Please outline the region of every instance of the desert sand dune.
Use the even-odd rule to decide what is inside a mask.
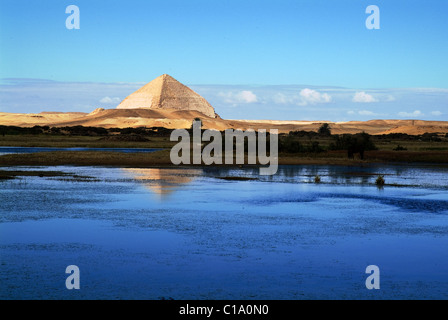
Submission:
[[[375,135],[393,133],[405,133],[413,135],[427,133],[448,133],[448,122],[444,121],[400,120],[379,120],[342,122],[320,121],[307,121],[233,120],[208,117],[197,111],[183,111],[167,109],[152,110],[148,109],[98,109],[91,113],[69,113],[47,112],[35,114],[0,113],[0,125],[10,125],[28,127],[38,125],[42,126],[46,125],[59,127],[80,125],[110,128],[115,127],[121,128],[132,127],[165,127],[170,129],[181,128],[190,128],[192,121],[196,118],[200,118],[205,129],[223,130],[230,128],[246,130],[251,129],[277,129],[281,133],[298,130],[315,131],[324,123],[330,123],[332,132],[336,134],[364,132]]]
[[[366,132],[373,135],[393,133],[405,133],[413,135],[427,133],[448,133],[448,121],[398,120],[382,120],[335,122],[318,120],[314,121],[288,120],[228,120],[220,118],[215,112],[214,108],[202,97],[170,76],[165,74],[155,79],[128,96],[114,109],[97,108],[90,113],[74,112],[43,112],[36,114],[0,113],[0,125],[10,125],[26,127],[31,127],[35,125],[61,127],[78,125],[109,128],[116,127],[120,128],[133,127],[163,127],[171,129],[182,128],[190,128],[194,118],[201,118],[203,129],[214,129],[222,131],[229,128],[245,130],[250,129],[276,129],[281,133],[286,133],[298,130],[317,131],[323,123],[329,123],[333,134]]]

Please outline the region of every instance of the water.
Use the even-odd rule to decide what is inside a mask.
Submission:
[[[146,148],[82,148],[78,147],[68,148],[43,147],[0,147],[0,155],[11,154],[35,153],[42,152],[65,151],[94,151],[111,152],[134,153],[143,153],[154,152],[162,149]]]
[[[356,167],[330,166],[285,166],[273,177],[259,177],[257,169],[235,169],[213,168],[132,169],[89,167],[16,167],[1,170],[61,170],[76,176],[51,177],[25,177],[0,182],[0,299],[7,299],[250,299],[447,299],[448,293],[448,169],[427,167],[382,166]],[[77,264],[81,273],[81,290],[67,290],[65,286],[65,267]],[[377,265],[380,269],[380,290],[366,290],[367,265]],[[381,190],[374,185],[377,174],[383,174],[388,184]],[[249,181],[232,181],[221,179],[230,176],[257,178]],[[313,183],[316,173],[321,177],[321,184]],[[90,177],[95,179],[76,179],[77,176]]]

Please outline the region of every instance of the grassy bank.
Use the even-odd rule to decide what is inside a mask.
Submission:
[[[53,177],[53,178],[57,177],[61,179],[67,180],[86,181],[96,181],[95,178],[87,176],[82,176],[65,172],[59,171],[42,171],[38,170],[28,171],[12,170],[10,171],[0,170],[0,180],[7,180],[14,179],[18,177]]]
[[[152,153],[128,153],[88,151],[78,152],[61,151],[24,154],[12,154],[0,156],[0,166],[13,166],[18,165],[37,166],[77,165],[86,166],[118,166],[135,167],[172,166],[169,155],[170,149],[177,142],[171,142],[168,136],[145,136],[143,141],[134,141],[127,139],[128,135],[120,136],[124,140],[117,140],[96,136],[47,135],[43,134],[33,135],[10,135],[0,136],[0,146],[45,147],[53,147],[66,148],[70,147],[99,148],[165,148],[165,150]],[[440,165],[448,165],[448,141],[427,141],[403,139],[387,139],[371,136],[378,150],[365,151],[365,160],[360,160],[357,154],[354,159],[348,159],[346,150],[330,150],[329,146],[335,139],[331,137],[309,136],[294,137],[295,141],[304,146],[303,150],[310,150],[308,146],[317,142],[319,146],[319,152],[304,151],[294,153],[280,152],[279,157],[279,164],[284,165],[316,164],[327,165],[366,165],[370,163],[424,163]],[[397,146],[401,146],[401,151],[395,150]]]
[[[65,151],[24,154],[9,154],[0,156],[0,166],[26,165],[37,166],[79,165],[82,166],[128,166],[139,167],[162,166],[171,166],[169,154],[169,150],[161,150],[161,151],[150,153],[132,153],[106,152],[83,152],[85,151],[75,152]]]
[[[408,151],[404,152],[388,151],[367,151],[364,160],[360,160],[359,158],[352,159],[348,159],[345,151],[331,151],[317,154],[279,154],[279,164],[288,165],[311,164],[334,165],[359,165],[373,163],[418,163],[422,164],[423,163],[441,165],[448,165],[448,152],[418,151]]]
[[[173,166],[170,160],[170,149],[149,153],[129,153],[107,152],[73,152],[65,151],[24,154],[11,154],[0,156],[0,166],[14,166],[18,165],[31,166],[48,166],[69,165],[92,166],[115,166],[136,167]],[[348,159],[345,152],[334,151],[314,154],[279,154],[279,165],[286,165],[316,164],[325,165],[367,165],[370,163],[429,163],[440,165],[448,165],[448,152],[435,152],[429,151],[425,152],[405,151],[407,152],[384,151],[372,151],[366,152],[366,160],[352,159]]]
[[[171,142],[168,137],[145,137],[146,141],[126,141],[106,140],[105,137],[91,136],[79,136],[57,135],[44,135],[10,135],[0,136],[0,146],[11,147],[43,147],[66,148],[76,147],[85,148],[169,148],[175,144],[175,142]]]

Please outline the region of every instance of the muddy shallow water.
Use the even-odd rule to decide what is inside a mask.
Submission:
[[[63,171],[73,175],[50,177],[26,176],[0,182],[0,299],[357,299],[448,299],[448,169],[425,167],[383,166],[357,167],[329,166],[283,166],[274,177],[258,177],[258,169],[230,169],[214,168],[132,169],[89,167],[28,167],[0,168],[4,170],[34,170]],[[380,290],[368,290],[365,285],[367,265],[377,265],[380,270]],[[80,290],[67,290],[65,267],[76,264],[80,270]],[[378,189],[374,183],[378,174],[384,175],[387,185]],[[219,179],[228,177],[256,178],[248,181]],[[314,183],[314,175],[320,175],[321,183]]]

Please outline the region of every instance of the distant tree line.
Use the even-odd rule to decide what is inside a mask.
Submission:
[[[372,140],[370,135],[364,132],[355,134],[332,135],[333,142],[330,143],[326,150],[322,147],[321,147],[318,141],[311,141],[307,144],[300,142],[297,138],[296,132],[291,133],[293,134],[284,135],[279,138],[279,152],[290,153],[318,153],[331,150],[346,150],[348,158],[354,158],[355,153],[359,153],[361,159],[363,159],[365,151],[372,150],[378,150]]]
[[[370,135],[364,132],[360,133],[352,134],[347,134],[339,135],[335,137],[335,141],[329,145],[329,150],[347,150],[348,157],[353,159],[355,154],[359,153],[361,159],[364,159],[364,155],[365,151],[373,150],[377,150],[377,148],[373,142]]]
[[[42,134],[49,135],[61,135],[84,136],[105,136],[114,134],[129,135],[159,136],[170,136],[172,129],[169,129],[161,127],[152,127],[148,128],[144,127],[132,128],[109,128],[82,126],[76,126],[54,127],[46,126],[20,127],[16,126],[8,126],[0,125],[0,135],[4,136],[7,135],[38,135]]]
[[[317,131],[291,131],[287,134],[281,134],[279,138],[279,152],[290,153],[316,153],[325,151],[346,150],[348,158],[354,158],[354,155],[358,153],[363,160],[366,151],[378,149],[373,141],[385,141],[390,142],[395,140],[410,141],[438,142],[443,141],[439,133],[425,133],[421,135],[411,135],[403,133],[394,133],[372,136],[364,132],[353,134],[332,134],[330,125],[324,122]],[[318,141],[312,140],[322,139],[327,142],[329,138],[332,140],[326,148],[320,146]],[[399,145],[393,150],[398,151],[407,149]],[[310,143],[304,143],[304,138],[308,139]],[[444,134],[445,138],[448,138],[448,134]]]
[[[375,135],[375,139],[378,140],[400,140],[404,141],[405,140],[411,141],[438,142],[443,141],[438,133],[425,133],[421,135],[411,135],[404,133],[391,133],[389,134]],[[446,135],[445,133],[445,138],[448,138],[448,132]]]
[[[427,133],[420,135],[410,135],[402,133],[395,133],[372,136],[364,132],[353,134],[332,134],[330,125],[324,122],[317,131],[307,131],[301,130],[295,131],[291,131],[287,134],[279,134],[279,152],[288,153],[320,153],[325,151],[342,150],[346,150],[348,158],[354,158],[355,153],[359,153],[361,159],[364,159],[365,151],[378,150],[373,141],[389,141],[398,140],[439,142],[443,139],[436,133]],[[161,137],[170,137],[172,130],[163,127],[111,128],[80,126],[70,126],[60,127],[40,126],[28,127],[8,126],[0,125],[0,135],[37,135],[41,134],[48,135],[94,136],[104,136],[102,137],[122,135],[124,136]],[[325,141],[332,140],[327,147],[322,147],[317,139]],[[406,149],[399,145],[394,150],[398,151]],[[247,150],[247,139],[244,140],[244,149]],[[224,130],[220,134],[224,138]],[[303,142],[304,138],[307,138],[308,142]],[[269,133],[267,133],[267,138],[269,141]],[[225,145],[224,139],[221,144]],[[269,142],[266,147],[269,149]],[[448,138],[447,133],[444,138]]]
[[[327,123],[323,123],[320,127],[317,132],[301,131],[290,131],[288,135],[283,135],[279,140],[279,152],[292,153],[319,153],[325,151],[323,147],[321,147],[318,141],[311,141],[306,145],[300,142],[297,138],[303,138],[305,137],[309,139],[324,138],[332,138],[334,141],[330,143],[327,150],[346,150],[348,158],[354,158],[355,153],[359,153],[361,159],[364,159],[364,153],[368,150],[375,150],[377,149],[375,145],[372,141],[370,135],[364,132],[355,134],[332,135],[330,125]]]

